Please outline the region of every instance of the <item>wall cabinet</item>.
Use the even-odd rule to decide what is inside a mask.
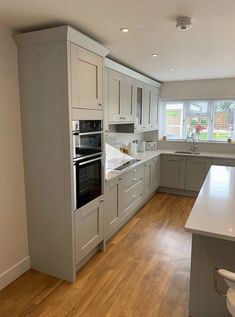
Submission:
[[[111,123],[130,122],[134,122],[134,110],[135,88],[135,81],[131,78],[118,72],[113,70],[109,70],[108,89],[108,100],[109,122]]]
[[[102,82],[103,58],[94,53],[76,45],[71,42],[71,92],[72,108],[79,108],[95,110],[102,110]]]
[[[104,238],[104,229],[103,225],[104,209],[104,204],[103,195],[89,203],[83,207],[75,211],[75,235],[76,257],[76,264],[82,261]]]
[[[122,190],[123,182],[121,177],[118,177],[106,183],[106,200],[105,204],[106,214],[105,216],[106,220],[106,236],[112,234],[118,226],[122,220],[123,213],[122,210],[123,210],[122,205],[123,205],[122,200]]]
[[[185,158],[180,156],[167,155],[163,155],[162,157],[161,176],[161,185],[164,187],[175,188],[180,189],[184,189],[185,185]]]
[[[187,158],[186,161],[186,168],[185,189],[187,190],[196,191],[200,191],[200,190],[205,179],[207,175],[211,165],[211,159],[209,158],[198,158],[194,157],[196,158]]]

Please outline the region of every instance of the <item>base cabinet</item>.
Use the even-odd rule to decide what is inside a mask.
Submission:
[[[165,187],[180,189],[184,189],[185,185],[185,158],[180,156],[166,155],[165,154],[162,158],[162,166],[161,171],[162,169],[161,176],[161,184],[164,188]]]
[[[185,189],[187,190],[196,191],[200,191],[200,190],[205,179],[207,175],[211,165],[211,159],[207,158],[187,158],[186,161],[186,168]]]
[[[162,155],[161,180],[161,186],[169,188],[181,189],[191,191],[199,191],[205,179],[210,168],[212,162],[210,158],[196,157],[191,157],[168,155]]]
[[[160,184],[160,176],[159,178],[160,172],[160,158],[158,157],[156,158],[154,158],[151,162],[151,182],[152,190],[154,190],[158,188]]]
[[[144,199],[147,199],[149,195],[150,195],[152,191],[152,187],[151,172],[152,168],[151,161],[149,161],[144,164]]]
[[[82,261],[104,238],[104,228],[103,224],[104,208],[104,204],[103,195],[83,207],[75,211],[75,236],[76,258],[76,264]]]
[[[106,212],[105,216],[106,220],[106,236],[107,236],[113,233],[120,223],[121,223],[123,214],[122,209],[122,204],[123,206],[122,199],[122,189],[123,183],[122,178],[117,177],[106,184],[106,202],[105,204]]]

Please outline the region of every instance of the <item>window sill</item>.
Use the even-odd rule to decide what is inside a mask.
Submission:
[[[201,141],[196,141],[196,143],[201,144],[199,143],[206,144],[220,144],[227,145],[225,144],[230,145],[235,145],[235,141],[230,142],[230,143],[226,141],[205,141],[199,140]],[[166,140],[158,139],[158,142],[180,142],[185,143],[185,139],[168,139]],[[188,143],[192,142],[190,141],[186,142]]]

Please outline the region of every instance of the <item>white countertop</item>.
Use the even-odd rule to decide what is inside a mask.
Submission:
[[[149,160],[162,154],[175,155],[193,157],[205,157],[212,158],[231,159],[235,159],[235,154],[225,153],[200,152],[202,153],[199,154],[189,154],[175,153],[175,150],[164,150],[158,149],[160,150],[152,151],[146,151],[143,153],[138,152],[137,154],[131,156],[136,159],[140,159],[141,161],[131,166],[120,171],[106,168],[105,174],[105,178],[107,182],[108,181],[124,173],[125,173],[132,168],[144,163],[144,162]]]
[[[185,226],[185,230],[196,234],[210,236],[222,239],[235,241],[235,167],[212,166],[201,189],[201,190],[193,208]]]

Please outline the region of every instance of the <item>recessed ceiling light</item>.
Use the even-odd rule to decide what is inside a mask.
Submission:
[[[171,68],[168,70],[173,71],[176,69],[171,67]]]
[[[158,54],[154,53],[153,52],[152,57],[158,57]]]
[[[129,31],[129,29],[127,28],[121,28],[120,31],[124,33],[130,32]]]

